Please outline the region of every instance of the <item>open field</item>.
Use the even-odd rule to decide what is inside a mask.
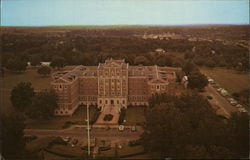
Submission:
[[[127,107],[125,119],[126,120],[125,125],[136,125],[137,123],[141,123],[145,122],[144,111],[144,107],[129,107],[128,109]]]
[[[1,90],[10,90],[16,85],[20,82],[24,81],[25,82],[31,82],[33,87],[37,90],[44,89],[48,89],[50,88],[50,84],[51,78],[50,76],[46,77],[44,77],[38,74],[36,69],[27,69],[26,72],[22,73],[15,73],[7,71],[5,73],[4,77],[0,79],[1,86]]]
[[[210,77],[214,79],[216,83],[219,83],[222,87],[226,89],[231,93],[238,92],[245,89],[248,89],[249,85],[249,75],[247,74],[237,73],[237,71],[223,68],[215,68],[213,69],[201,67],[200,70],[203,74],[205,74]]]
[[[1,110],[3,113],[8,112],[12,110],[12,108],[10,100],[10,95],[12,88],[16,86],[19,83],[23,81],[24,82],[31,82],[35,90],[48,89],[50,88],[50,85],[51,77],[44,77],[36,73],[36,69],[27,69],[26,72],[22,73],[15,73],[7,71],[5,73],[4,77],[1,77],[0,80],[1,102],[0,100]]]
[[[35,120],[29,119],[26,120],[26,128],[29,129],[62,129],[63,126],[65,122],[69,121],[75,123],[80,124],[84,124],[87,122],[85,121],[87,118],[86,111],[86,107],[83,106],[79,106],[78,108],[72,116],[58,116],[51,118],[53,119],[47,120],[39,119]],[[90,119],[91,119],[96,110],[92,107],[90,107]]]

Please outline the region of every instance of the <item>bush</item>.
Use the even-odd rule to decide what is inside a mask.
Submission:
[[[128,145],[130,146],[134,146],[141,145],[141,140],[131,140],[133,141],[129,141]]]
[[[207,100],[208,98],[210,100],[214,98],[211,96],[207,96]]]
[[[99,147],[99,151],[104,151],[111,150],[111,147]]]
[[[36,137],[38,136],[32,135],[34,136],[25,136],[24,139],[25,142],[30,142],[38,138]]]
[[[101,112],[97,109],[93,116],[92,117],[89,123],[91,124],[89,125],[93,125],[95,123],[99,116]]]
[[[67,145],[67,141],[66,143],[61,137],[58,137],[54,139],[50,142],[49,141],[48,147],[50,147],[55,144],[66,145]]]
[[[119,125],[123,124],[126,113],[126,109],[122,108],[121,111],[120,116],[118,122]]]
[[[109,114],[107,114],[106,116],[105,114],[104,121],[111,121],[113,119],[113,115]]]

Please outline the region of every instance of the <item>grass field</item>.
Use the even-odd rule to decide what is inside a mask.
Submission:
[[[144,112],[144,108],[142,107],[129,107],[128,109],[127,107],[125,119],[126,121],[125,125],[136,125],[137,123],[141,123],[145,122]]]
[[[10,101],[10,95],[12,88],[16,86],[18,83],[23,82],[31,82],[35,90],[48,89],[50,88],[50,84],[51,78],[50,76],[46,77],[44,77],[36,73],[36,69],[27,69],[27,71],[23,73],[15,73],[7,71],[5,73],[4,77],[1,77],[0,80],[1,101],[0,103],[1,107],[0,111],[6,113],[4,112],[8,112],[12,110],[12,107]]]
[[[200,68],[200,70],[202,73],[212,78],[224,88],[228,90],[231,93],[238,92],[242,90],[247,89],[249,86],[249,75],[247,74],[237,73],[237,71],[223,68],[213,68],[215,69],[203,68],[204,67]]]

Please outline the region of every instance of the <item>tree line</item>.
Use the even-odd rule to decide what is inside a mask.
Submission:
[[[204,65],[210,67],[226,67],[244,71],[248,71],[248,49],[234,45],[226,45],[218,41],[189,41],[186,39],[172,39],[168,40],[152,39],[145,39],[134,37],[134,34],[139,33],[146,33],[148,34],[156,32],[163,33],[161,29],[152,27],[148,29],[143,28],[148,32],[144,32],[137,29],[133,30],[133,28],[103,29],[101,28],[93,29],[73,29],[66,32],[45,32],[45,33],[37,31],[31,32],[27,30],[23,30],[21,33],[11,32],[4,32],[2,36],[2,66],[15,71],[15,70],[22,71],[25,65],[28,61],[33,65],[35,65],[42,61],[48,61],[52,62],[56,59],[60,58],[64,65],[96,65],[101,62],[110,57],[117,58],[123,58],[132,65],[136,64],[155,65],[180,66],[183,61],[189,60],[198,65]],[[168,52],[166,54],[158,55],[152,54],[157,48],[161,48]],[[176,33],[182,34],[186,34],[186,31],[191,29],[177,29]],[[171,52],[185,53],[184,59],[174,54],[171,54]],[[212,34],[211,29],[202,28],[201,31],[208,30],[206,31]],[[220,27],[219,32],[223,32]],[[239,29],[240,31],[244,31],[244,29]]]

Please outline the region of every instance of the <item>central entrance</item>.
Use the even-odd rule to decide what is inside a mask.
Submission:
[[[114,104],[114,100],[111,100],[111,105],[113,105]]]

